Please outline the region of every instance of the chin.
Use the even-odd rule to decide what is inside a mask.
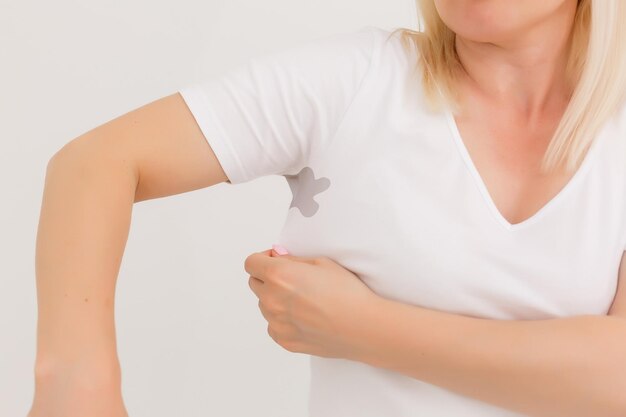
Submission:
[[[516,38],[516,34],[508,30],[507,31],[481,28],[476,28],[476,30],[456,30],[453,27],[452,30],[460,37],[467,41],[485,43],[502,43]]]

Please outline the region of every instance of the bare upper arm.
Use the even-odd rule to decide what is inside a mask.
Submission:
[[[618,288],[611,307],[607,315],[618,316],[626,318],[626,250],[622,256],[621,263],[619,268],[618,277]]]
[[[126,158],[128,163],[133,165],[138,177],[135,202],[187,192],[228,181],[227,177],[194,118],[180,94],[178,92],[153,101],[115,118],[85,133],[66,144],[59,152],[70,149],[80,152],[102,155],[117,158]]]

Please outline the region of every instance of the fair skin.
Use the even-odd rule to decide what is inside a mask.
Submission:
[[[333,358],[344,358],[395,371],[442,387],[462,395],[527,415],[553,417],[626,416],[626,272],[625,251],[618,272],[618,289],[607,316],[588,315],[550,320],[488,320],[427,309],[386,299],[367,291],[357,275],[340,267],[329,258],[305,258],[265,251],[252,254],[246,261],[250,288],[259,299],[259,308],[268,322],[268,334],[288,351]],[[457,49],[466,72],[460,86],[465,102],[471,102],[456,119],[466,145],[502,214],[513,225],[531,216],[560,190],[573,174],[564,172],[547,176],[539,175],[539,161],[566,105],[569,92],[563,82],[565,47],[576,6],[575,0],[536,0],[523,2],[454,0],[434,0],[442,18],[457,34]]]
[[[181,96],[176,93],[147,104],[112,120],[72,140],[52,157],[47,166],[36,246],[36,276],[38,305],[37,346],[34,370],[35,393],[28,417],[128,417],[121,391],[121,371],[116,348],[114,317],[115,284],[129,230],[133,203],[164,197],[212,186],[226,181],[227,177]]]
[[[290,352],[351,360],[386,369],[439,386],[463,396],[525,415],[541,417],[621,417],[626,415],[626,362],[623,357],[626,349],[626,264],[622,263],[619,272],[620,287],[608,315],[583,315],[545,320],[493,320],[445,312],[383,298],[372,291],[353,273],[327,257],[312,258],[278,254],[271,250],[251,254],[245,261],[245,270],[250,273],[249,286],[259,300],[259,309],[268,323],[268,334],[277,343]]]
[[[36,269],[38,308],[35,396],[28,417],[127,417],[121,394],[121,371],[117,355],[113,311],[117,275],[129,230],[133,203],[183,193],[224,182],[228,179],[179,94],[172,94],[125,114],[74,139],[52,157],[47,170],[36,246]],[[626,268],[620,268],[620,286],[610,313],[614,321],[598,323],[598,338],[606,344],[585,345],[580,335],[587,330],[587,321],[554,321],[549,325],[487,324],[452,315],[435,315],[429,310],[403,310],[401,305],[389,304],[371,292],[350,272],[327,261],[315,261],[321,269],[294,269],[307,263],[272,257],[268,252],[246,258],[246,268],[251,274],[251,288],[255,279],[273,284],[258,292],[272,337],[289,347],[324,356],[348,357],[378,366],[384,366],[470,393],[475,387],[464,384],[463,376],[477,376],[456,371],[465,365],[484,381],[474,393],[487,401],[505,402],[513,408],[534,400],[540,391],[524,390],[536,378],[524,377],[523,368],[507,369],[517,375],[505,386],[486,371],[501,363],[524,363],[524,359],[540,361],[548,370],[562,354],[559,344],[574,340],[579,348],[571,358],[598,358],[596,372],[614,369],[605,379],[597,378],[596,397],[578,395],[580,410],[591,409],[594,399],[606,399],[621,374],[619,350],[603,351],[602,346],[620,346],[626,326]],[[461,13],[455,19],[453,7],[464,7],[460,1],[437,3],[446,14],[452,28],[467,35],[464,54],[475,84],[468,84],[468,96],[476,99],[477,111],[467,115],[482,123],[499,119],[507,121],[506,126],[494,126],[492,138],[504,140],[519,152],[506,152],[507,146],[493,153],[469,144],[490,136],[470,133],[471,124],[464,118],[462,135],[474,158],[485,160],[477,166],[488,180],[488,170],[509,167],[507,183],[519,183],[510,189],[496,186],[496,178],[486,181],[505,217],[514,222],[532,213],[535,207],[524,206],[522,191],[537,190],[532,199],[544,203],[555,190],[532,175],[541,146],[530,146],[547,136],[549,121],[555,121],[563,104],[547,92],[559,90],[557,72],[548,73],[542,60],[524,61],[540,54],[517,55],[469,42],[495,32],[479,32],[467,23],[463,32]],[[444,348],[449,338],[466,328],[485,340],[483,351],[490,356],[467,364]],[[420,336],[419,328],[448,328],[452,331],[428,338],[434,343],[426,346],[423,340],[401,339],[400,334],[387,334],[385,340],[395,341],[389,346],[376,337],[385,328],[415,328],[406,333]],[[536,357],[506,355],[507,341],[533,331],[531,339],[542,341]],[[380,323],[364,329],[348,319],[353,311],[374,315],[386,308],[400,326]],[[523,33],[530,19],[516,21],[507,19],[506,29],[514,32],[493,37],[516,51],[533,51],[506,40]],[[531,16],[531,6],[544,13],[550,6],[571,1],[534,1],[513,3],[521,18]],[[553,390],[546,402],[537,401],[538,408],[582,390],[582,385],[568,390]],[[528,131],[528,121],[535,135],[514,138],[510,135],[522,126]],[[476,7],[495,7],[502,2],[501,14],[510,2],[478,1]],[[419,343],[422,362],[410,356],[409,348]],[[559,380],[546,378],[543,387],[560,387]],[[554,26],[545,22],[543,35],[558,33]],[[550,340],[549,334],[566,334],[572,339]],[[608,406],[592,415],[613,416]],[[514,63],[535,62],[526,71]],[[475,59],[486,51],[493,60]],[[487,76],[499,80],[492,84],[484,82]],[[483,117],[498,110],[501,117]],[[379,346],[375,352],[367,351],[366,346]],[[394,346],[406,347],[404,352],[394,351]]]
[[[577,0],[537,0],[512,3],[504,1],[480,1],[436,0],[435,4],[442,19],[457,35],[456,42],[457,52],[465,69],[459,86],[462,98],[471,105],[462,106],[462,113],[455,118],[464,143],[491,196],[502,215],[512,225],[530,217],[549,201],[572,177],[573,173],[562,170],[546,175],[540,173],[539,164],[566,106],[570,93],[564,81],[567,45],[577,5]]]

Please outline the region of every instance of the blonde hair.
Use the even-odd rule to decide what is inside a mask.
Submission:
[[[546,173],[565,162],[568,172],[579,166],[587,149],[604,124],[618,109],[626,93],[626,23],[626,2],[622,0],[579,0],[572,29],[569,55],[566,70],[567,81],[574,91],[543,158],[541,170]],[[421,73],[421,82],[427,103],[431,110],[438,111],[443,104],[456,113],[461,105],[455,86],[457,70],[462,68],[455,47],[455,33],[441,21],[433,0],[414,0],[425,24],[425,30],[417,31],[402,27],[393,30],[390,37],[399,33],[404,48],[409,51],[416,47],[420,56],[414,69]]]

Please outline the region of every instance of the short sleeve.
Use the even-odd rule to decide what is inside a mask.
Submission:
[[[383,30],[373,26],[365,26],[357,30],[318,37],[275,52],[252,58],[216,77],[183,87],[179,91],[219,161],[231,184],[243,183],[262,176],[294,174],[304,167],[311,152],[325,146],[332,137],[370,68],[377,36]]]

